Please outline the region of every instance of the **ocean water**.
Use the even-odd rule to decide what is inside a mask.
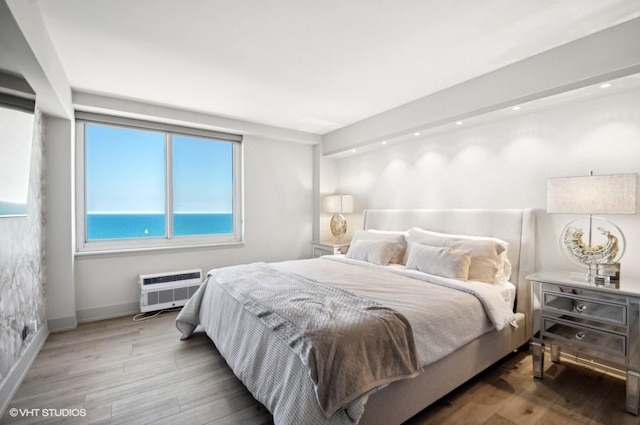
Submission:
[[[166,235],[164,214],[87,214],[87,240],[93,240],[129,238],[162,237]],[[199,213],[195,214],[177,213],[174,217],[174,236],[218,234],[233,233],[233,215],[217,213],[209,214]]]

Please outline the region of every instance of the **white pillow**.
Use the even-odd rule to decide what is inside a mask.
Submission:
[[[491,283],[498,283],[503,281],[505,274],[510,274],[510,264],[508,264],[508,271],[505,264],[506,254],[508,243],[497,238],[446,234],[415,228],[408,231],[407,258],[415,243],[439,247],[445,247],[471,251],[471,260],[469,268],[468,279],[481,281]]]
[[[382,239],[372,239],[370,240],[358,240],[350,245],[346,255],[347,258],[363,261],[385,266],[388,265],[392,258],[397,257],[398,253],[402,252],[403,248],[399,243]]]
[[[503,267],[499,269],[496,278],[496,283],[503,283],[508,282],[511,276],[512,270],[512,266],[509,260],[507,255],[507,251],[505,251],[500,254],[500,256],[503,262]]]
[[[436,247],[415,243],[413,245],[406,264],[407,269],[412,269],[433,275],[467,281],[471,259],[471,250],[462,250],[444,247]]]
[[[386,231],[372,229],[370,230],[360,230],[355,232],[352,238],[351,245],[355,244],[358,240],[385,240],[399,244],[399,250],[389,263],[404,264],[404,255],[406,247],[406,232]]]

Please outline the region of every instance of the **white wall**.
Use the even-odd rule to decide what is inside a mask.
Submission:
[[[243,141],[244,153],[244,183],[245,243],[243,247],[227,248],[193,249],[136,254],[127,254],[85,257],[76,257],[75,272],[76,305],[79,321],[93,320],[103,317],[136,312],[139,298],[137,280],[139,274],[196,268],[202,268],[204,272],[215,267],[257,261],[276,261],[309,257],[311,253],[312,223],[312,145],[270,140],[255,136],[246,136]]]
[[[74,151],[73,146],[74,124],[68,119],[44,115],[45,139],[45,181],[46,195],[45,199],[46,225],[46,255],[47,315],[50,328],[56,330],[74,329],[77,324],[74,291],[74,269],[73,258],[75,247],[75,215],[73,186],[74,182]]]
[[[338,194],[338,174],[337,161],[328,157],[323,157],[318,160],[319,174],[319,178],[320,182],[318,186],[318,204],[317,208],[318,214],[318,218],[317,222],[319,227],[317,233],[316,241],[331,242],[335,242],[335,238],[330,231],[330,222],[332,214],[322,212],[322,200],[326,195]],[[348,219],[347,220],[348,226],[350,226]]]
[[[339,191],[353,194],[361,208],[537,208],[537,269],[571,270],[575,267],[565,259],[559,248],[558,238],[565,224],[578,216],[546,214],[546,180],[550,177],[585,175],[592,169],[595,174],[640,173],[640,88],[631,91],[558,106],[541,112],[526,114],[526,108],[514,113],[517,117],[389,146],[375,151],[341,159],[338,163]],[[627,239],[627,251],[622,260],[622,276],[640,276],[640,224],[640,215],[607,217],[622,229]],[[359,217],[352,216],[350,221],[357,227]]]

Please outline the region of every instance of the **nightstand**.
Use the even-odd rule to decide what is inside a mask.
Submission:
[[[617,286],[590,284],[574,278],[568,273],[541,272],[526,276],[532,285],[533,319],[533,333],[531,342],[534,378],[543,378],[544,368],[544,345],[550,345],[551,361],[559,362],[561,350],[573,353],[580,357],[585,358],[626,371],[626,410],[635,415],[639,414],[640,392],[640,280],[621,280]]]
[[[312,242],[313,250],[312,254],[313,258],[319,257],[325,255],[346,254],[349,247],[349,243],[337,244],[326,242]]]

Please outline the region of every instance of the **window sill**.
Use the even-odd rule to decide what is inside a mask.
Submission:
[[[128,248],[85,250],[75,252],[74,256],[79,259],[86,258],[97,257],[141,255],[164,252],[196,250],[211,249],[218,249],[239,248],[245,246],[243,241],[238,242],[218,243],[186,244],[182,245],[151,246],[145,247]]]

